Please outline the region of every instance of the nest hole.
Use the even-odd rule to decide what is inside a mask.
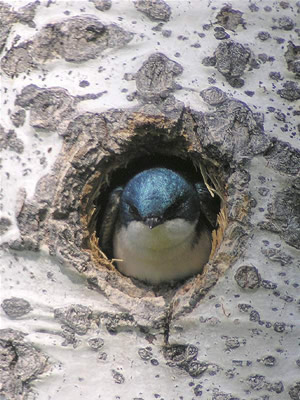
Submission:
[[[99,234],[103,221],[103,211],[105,208],[110,194],[112,190],[119,186],[124,186],[132,177],[146,169],[158,167],[168,168],[178,172],[185,173],[193,181],[204,181],[202,176],[201,171],[197,170],[194,164],[188,160],[172,156],[164,156],[157,154],[137,158],[133,160],[124,168],[118,168],[112,172],[108,185],[98,197],[95,202],[96,209],[100,211],[97,213],[96,232],[97,237],[99,240]],[[220,210],[221,201],[219,197],[216,193],[218,200],[218,213]],[[212,188],[213,184],[210,180],[206,183]],[[113,253],[106,254],[109,258],[113,258]]]
[[[180,156],[157,153],[151,154],[147,153],[139,157],[131,159],[123,155],[119,160],[108,161],[105,168],[101,167],[101,173],[95,171],[95,177],[89,185],[88,201],[85,201],[84,218],[87,233],[84,242],[84,247],[91,252],[94,263],[96,267],[101,269],[105,268],[111,270],[109,271],[130,280],[138,287],[147,287],[156,291],[158,286],[164,291],[169,288],[177,288],[192,277],[189,277],[182,281],[172,282],[167,284],[153,285],[138,281],[136,279],[126,277],[117,270],[112,261],[113,257],[113,253],[105,254],[103,253],[99,244],[99,233],[103,219],[104,211],[111,191],[116,187],[125,185],[134,175],[146,169],[156,167],[165,167],[186,174],[195,181],[203,181],[212,195],[218,199],[218,228],[212,232],[212,248],[210,259],[212,259],[222,240],[227,221],[226,216],[226,210],[224,198],[224,193],[221,189],[223,184],[218,181],[216,177],[211,175],[207,170],[204,162],[198,157],[188,158],[184,158]],[[130,161],[124,161],[124,159],[130,159]],[[200,274],[205,274],[205,270]]]

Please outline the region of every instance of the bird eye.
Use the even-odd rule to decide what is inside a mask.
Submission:
[[[137,220],[140,220],[141,218],[141,217],[138,210],[133,204],[129,204],[129,211],[132,216]]]
[[[183,199],[179,198],[173,204],[167,208],[164,214],[165,218],[170,219],[175,218],[177,214],[179,209],[182,204],[182,200]]]

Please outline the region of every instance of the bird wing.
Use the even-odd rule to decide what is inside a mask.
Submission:
[[[195,185],[198,195],[200,204],[200,208],[204,216],[209,224],[209,228],[212,230],[216,228],[217,228],[217,216],[220,210],[220,199],[216,196],[212,197],[208,190],[203,182],[199,183],[196,183]]]
[[[99,234],[99,245],[102,251],[109,257],[113,257],[112,250],[112,246],[113,236],[118,216],[119,212],[119,208],[121,196],[123,191],[123,187],[117,187],[112,191],[110,195],[106,206],[104,212],[100,229]]]

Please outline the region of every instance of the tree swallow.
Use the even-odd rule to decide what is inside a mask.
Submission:
[[[219,210],[219,199],[211,196],[203,182],[195,182],[187,178],[182,174],[171,169],[158,167],[145,170],[137,174],[123,187],[118,187],[111,192],[104,215],[99,235],[99,244],[103,251],[113,256],[116,261],[118,270],[125,275],[152,284],[156,284],[183,279],[200,272],[208,260],[211,250],[211,232],[216,226],[217,214]]]

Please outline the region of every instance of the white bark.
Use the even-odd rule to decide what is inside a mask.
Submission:
[[[166,0],[170,9],[161,2],[147,6],[144,14],[130,0],[112,0],[112,5],[104,1],[40,1],[24,9],[26,0],[12,0],[0,9],[3,35],[1,90],[2,161],[1,178],[1,223],[2,237],[0,311],[3,351],[12,362],[4,365],[2,388],[4,399],[36,398],[40,400],[91,399],[211,399],[300,400],[299,307],[299,126],[299,69],[300,49],[296,48],[300,7],[296,1],[282,2],[263,0],[256,3],[233,0],[226,10],[222,1]],[[105,113],[114,108],[131,114],[133,106],[148,120],[168,115],[167,106],[159,103],[163,97],[169,99],[177,119],[182,105],[196,112],[203,112],[210,130],[202,145],[211,140],[224,157],[231,152],[229,186],[235,193],[226,193],[230,220],[223,242],[211,263],[207,278],[218,276],[216,284],[203,283],[199,276],[172,294],[177,301],[169,308],[169,299],[119,276],[110,280],[105,268],[99,272],[97,290],[91,290],[90,279],[94,272],[80,272],[81,256],[65,257],[63,251],[52,251],[50,246],[65,249],[49,239],[52,220],[47,216],[43,228],[24,211],[24,207],[35,210],[47,203],[46,211],[64,195],[63,188],[71,170],[81,170],[75,164],[87,148],[88,136],[77,117],[85,113]],[[209,125],[207,114],[215,110],[213,102],[207,101],[203,90],[216,86],[230,97],[246,103],[254,115],[239,123],[241,135],[228,133],[228,142],[218,143],[217,129]],[[125,153],[125,143],[133,138],[125,117],[120,114],[120,121],[110,120],[108,124],[125,123],[119,141],[108,138],[98,156]],[[153,53],[162,53],[159,59],[166,70],[157,72],[158,83],[148,83],[142,67]],[[72,35],[66,39],[69,32],[92,17],[98,32],[87,42]],[[242,45],[240,58],[225,55],[219,45],[231,40]],[[61,33],[47,42],[46,24],[55,24]],[[264,116],[264,134],[257,134],[258,145],[254,143],[259,115]],[[73,121],[73,131],[79,126],[78,139],[68,141],[65,135]],[[48,174],[57,184],[57,188],[46,178],[41,196],[36,183]],[[97,42],[103,25],[107,37],[102,43]],[[50,101],[44,109],[39,101],[43,96]],[[43,200],[49,186],[49,204]],[[88,122],[91,126],[97,118],[92,115]],[[194,143],[191,152],[201,152]],[[62,21],[79,16],[69,24]],[[227,32],[230,38],[217,40]],[[58,219],[58,226],[63,226],[64,218]],[[24,332],[25,337],[8,330]],[[240,227],[245,234],[234,233]],[[232,58],[234,66],[225,64]],[[25,109],[25,122],[21,121]]]

